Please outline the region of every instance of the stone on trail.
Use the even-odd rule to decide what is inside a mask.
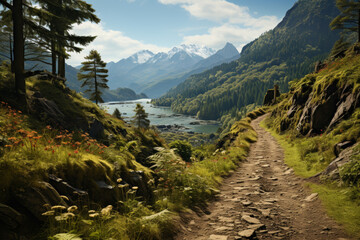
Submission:
[[[241,202],[243,206],[248,206],[252,204],[252,202],[247,200],[245,201],[243,201]]]
[[[210,236],[208,240],[228,240],[228,236],[222,235],[213,235],[215,234],[211,235]]]
[[[255,231],[254,229],[249,229],[245,230],[238,232],[238,235],[242,237],[249,238],[250,238],[254,235]]]
[[[247,215],[243,215],[241,219],[251,224],[260,224],[260,221],[258,219],[251,217]]]
[[[249,224],[248,229],[252,229],[256,231],[256,230],[265,228],[265,225],[263,224],[253,224],[251,225],[250,226]]]
[[[305,198],[306,203],[307,202],[311,202],[317,199],[318,197],[318,193],[314,193]]]

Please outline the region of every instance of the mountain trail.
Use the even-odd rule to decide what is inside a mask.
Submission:
[[[199,216],[195,214],[189,215],[189,222],[182,226],[181,232],[176,236],[175,240],[222,240],[245,239],[262,239],[329,240],[342,240],[349,239],[340,226],[326,214],[316,194],[312,194],[310,190],[304,186],[305,180],[294,175],[293,170],[286,166],[284,162],[284,151],[271,134],[258,125],[266,116],[262,116],[252,122],[252,126],[258,134],[258,141],[252,145],[248,158],[232,175],[223,181],[218,198],[209,204],[208,215]]]

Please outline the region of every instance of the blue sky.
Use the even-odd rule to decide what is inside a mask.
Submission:
[[[97,49],[105,61],[118,61],[131,55],[140,50],[147,49],[154,52],[167,51],[171,48],[183,44],[195,44],[208,46],[217,50],[223,47],[227,42],[231,42],[240,50],[247,43],[253,40],[266,31],[275,27],[285,15],[286,11],[292,7],[296,0],[86,0],[93,6],[101,20],[101,24],[96,24],[87,22],[74,27],[74,32],[78,34],[98,36],[95,41],[85,48],[81,54],[73,54],[67,62],[72,65],[78,65],[91,49]]]

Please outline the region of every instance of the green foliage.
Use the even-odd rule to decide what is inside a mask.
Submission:
[[[360,21],[359,23],[360,15],[360,2],[357,0],[336,0],[336,5],[339,9],[342,12],[331,22],[330,26],[334,29],[342,29],[353,32],[357,32],[358,36],[358,42],[360,42]]]
[[[192,155],[192,148],[191,144],[186,141],[183,141],[178,140],[171,142],[169,145],[170,148],[175,150],[176,153],[181,156],[182,159],[186,162],[191,162],[191,159],[190,159]]]
[[[88,61],[82,62],[82,66],[78,75],[78,80],[83,82],[82,87],[87,86],[90,88],[84,92],[90,92],[91,94],[89,99],[95,101],[97,105],[99,102],[104,102],[101,96],[102,94],[102,89],[107,89],[108,87],[106,83],[109,81],[106,78],[109,76],[107,74],[108,70],[104,68],[106,67],[106,62],[102,61],[99,53],[95,50],[91,50],[88,56],[84,58]]]
[[[150,120],[148,120],[148,113],[145,112],[144,107],[140,104],[138,103],[134,111],[135,111],[135,115],[133,121],[133,122],[138,128],[147,129],[149,128],[150,124]]]

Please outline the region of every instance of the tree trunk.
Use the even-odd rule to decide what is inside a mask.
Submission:
[[[358,11],[358,43],[360,43],[360,8]]]
[[[56,53],[56,47],[55,43],[56,44],[54,40],[51,40],[51,56],[52,62],[51,60],[52,66],[52,74],[56,75],[56,62],[57,58]]]
[[[98,89],[97,78],[96,63],[94,61],[94,70],[95,74],[94,75],[95,91],[95,101],[97,106],[98,104],[98,100],[97,95],[98,97],[98,91],[97,93]]]
[[[61,77],[65,77],[65,58],[63,54],[64,54],[64,53],[63,49],[59,49],[60,53],[61,52],[58,57],[58,75]]]
[[[22,0],[13,0],[12,18],[13,22],[14,47],[14,61],[15,83],[15,90],[18,96],[19,103],[27,110],[26,93],[26,87],[24,73],[24,46],[23,25],[24,25]]]
[[[13,55],[13,51],[12,38],[10,33],[9,36],[9,47],[10,51],[9,49],[10,59],[11,67],[11,71],[12,73],[16,72],[14,70],[14,64]]]

